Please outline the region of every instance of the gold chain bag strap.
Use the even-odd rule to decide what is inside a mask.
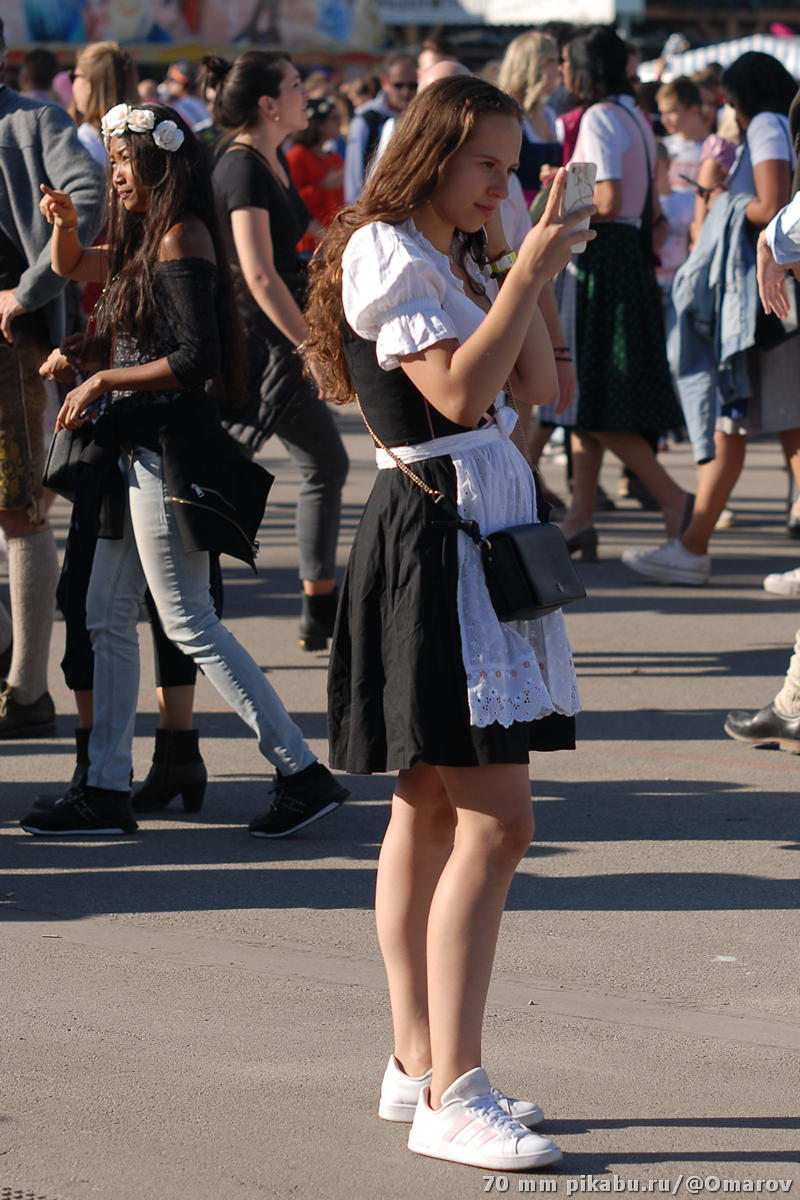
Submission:
[[[367,429],[376,445],[390,456],[399,470],[426,494],[446,517],[432,522],[431,527],[442,531],[461,530],[480,548],[488,592],[497,615],[501,622],[539,618],[587,595],[576,572],[560,528],[547,523],[533,523],[515,526],[484,537],[477,522],[464,520],[446,494],[429,486],[378,438],[369,424],[359,398],[358,406]]]

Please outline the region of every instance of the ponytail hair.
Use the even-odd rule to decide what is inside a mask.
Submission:
[[[205,99],[208,92],[213,91],[215,95],[231,68],[231,63],[219,55],[207,55],[202,58],[198,67],[197,84],[201,98]]]
[[[278,99],[287,64],[292,60],[283,52],[248,51],[240,55],[231,63],[219,56],[208,56],[201,61],[200,88],[214,90],[213,115],[218,128],[232,133],[251,127],[257,123],[259,98],[266,95]]]

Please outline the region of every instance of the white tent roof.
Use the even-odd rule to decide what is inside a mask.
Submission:
[[[800,37],[783,38],[764,34],[755,34],[747,37],[703,47],[669,58],[661,77],[665,82],[679,75],[691,75],[713,62],[728,66],[747,51],[759,51],[772,55],[781,62],[794,77],[800,79]],[[646,82],[656,78],[660,59],[639,64],[639,78]]]

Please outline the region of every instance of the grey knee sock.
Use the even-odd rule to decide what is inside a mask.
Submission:
[[[793,655],[790,661],[786,676],[782,687],[774,700],[775,709],[780,715],[789,718],[795,718],[800,716],[800,631],[798,631]]]
[[[47,690],[47,666],[55,606],[55,593],[58,576],[58,560],[53,532],[49,530],[8,539],[9,583],[14,643],[12,660],[8,678],[14,699],[21,704],[34,704]]]

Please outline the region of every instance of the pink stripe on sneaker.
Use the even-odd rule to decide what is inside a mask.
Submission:
[[[497,1131],[492,1128],[486,1128],[479,1137],[474,1140],[472,1144],[476,1147],[480,1147],[481,1146],[494,1137]]]
[[[464,1115],[456,1122],[447,1133],[443,1135],[443,1140],[449,1142],[453,1141],[460,1131],[469,1125],[473,1123],[474,1118],[470,1115]]]

